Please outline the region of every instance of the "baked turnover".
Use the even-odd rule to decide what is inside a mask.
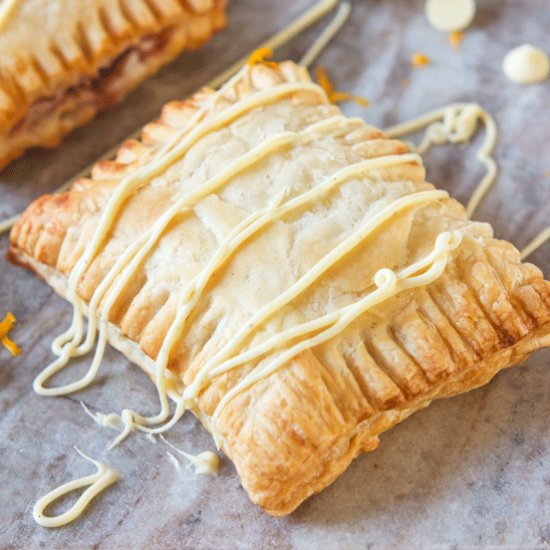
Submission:
[[[64,135],[93,118],[95,114],[121,100],[142,81],[172,59],[184,48],[194,48],[208,40],[225,23],[224,8],[225,0],[4,0],[0,5],[0,169],[32,146],[55,147]]]
[[[115,160],[97,163],[90,178],[77,181],[69,192],[41,197],[29,207],[11,233],[11,259],[34,270],[74,305],[73,324],[52,345],[58,358],[35,382],[36,390],[48,396],[78,390],[94,378],[106,340],[149,373],[158,388],[162,411],[149,418],[125,409],[126,432],[133,427],[153,434],[166,430],[188,409],[195,413],[233,463],[251,499],[273,515],[290,514],[302,501],[334,481],[358,454],[376,449],[380,434],[436,399],[467,391],[488,382],[499,370],[523,361],[532,351],[550,344],[550,285],[535,266],[521,263],[517,250],[509,243],[494,239],[489,224],[467,220],[463,206],[427,182],[421,158],[360,119],[346,118],[302,68],[288,61],[275,67],[247,66],[217,91],[205,89],[188,100],[167,103],[159,120],[144,127],[141,138],[123,143]],[[89,373],[81,380],[59,388],[45,386],[47,378],[65,366],[71,356],[84,354],[93,347],[97,330],[100,336]],[[167,394],[175,400],[175,411],[170,411]],[[86,333],[81,314],[90,316]]]

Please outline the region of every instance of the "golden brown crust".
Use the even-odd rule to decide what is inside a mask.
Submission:
[[[331,483],[359,453],[375,449],[379,434],[435,400],[483,385],[501,369],[523,361],[531,351],[550,344],[550,284],[533,264],[522,264],[513,245],[492,238],[490,226],[466,220],[463,207],[450,198],[433,205],[416,207],[395,217],[287,308],[254,334],[255,341],[346,300],[354,299],[366,292],[376,270],[386,266],[396,270],[426,255],[440,231],[461,230],[464,240],[439,279],[423,288],[405,291],[366,313],[335,338],[294,358],[288,365],[234,397],[223,410],[217,424],[224,450],[233,461],[252,500],[274,515],[288,514],[306,498]],[[178,290],[210,254],[221,236],[239,220],[246,205],[252,211],[266,199],[261,181],[269,181],[274,193],[289,181],[315,180],[357,160],[407,152],[402,143],[386,139],[380,131],[364,124],[301,148],[295,156],[288,150],[258,164],[254,172],[237,177],[222,191],[199,202],[192,217],[182,216],[165,234],[127,286],[108,318],[122,337],[112,338],[116,346],[132,341],[132,358],[142,366],[156,357],[175,312]],[[346,184],[327,200],[327,209],[275,224],[241,249],[226,269],[221,269],[196,308],[185,333],[171,355],[170,367],[188,385],[201,367],[270,296],[277,296],[340,235],[340,225],[349,228],[356,215],[361,219],[373,201],[428,189],[420,162],[406,162],[370,173]],[[90,179],[80,180],[69,193],[41,198],[30,206],[12,232],[10,254],[42,274],[59,292],[97,225],[98,216],[121,177],[145,161],[192,117],[213,91],[206,90],[185,102],[168,103],[158,121],[144,128],[142,141],[125,141],[114,161],[97,164]],[[260,108],[204,138],[165,174],[129,198],[102,252],[93,260],[78,289],[81,296],[88,301],[119,253],[160,216],[176,195],[204,181],[205,177],[270,134],[284,129],[296,131],[340,112],[307,92]],[[283,64],[276,70],[258,67],[248,69],[240,80],[205,117],[210,117],[250,94],[286,81],[307,80],[307,73],[291,64]],[[199,397],[199,414],[208,421],[223,395],[257,364],[251,363],[215,378]],[[263,268],[249,277],[256,264]]]
[[[55,147],[64,135],[93,118],[97,112],[121,100],[142,81],[176,56],[182,49],[199,47],[225,24],[224,0],[131,0],[94,0],[83,4],[66,0],[56,0],[52,2],[22,2],[0,35],[0,169],[31,146]]]

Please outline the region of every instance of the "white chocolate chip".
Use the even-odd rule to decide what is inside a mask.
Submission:
[[[461,31],[468,27],[471,23],[475,15],[476,9],[475,0],[426,0],[425,7],[425,14],[430,24],[437,30],[445,32]]]
[[[525,44],[515,48],[508,52],[503,61],[503,70],[505,74],[510,80],[520,83],[531,83],[542,82],[548,78],[550,71],[550,63],[548,55],[544,51],[529,44]]]

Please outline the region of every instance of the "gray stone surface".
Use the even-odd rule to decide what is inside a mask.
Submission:
[[[118,411],[127,405],[147,413],[156,410],[155,392],[145,375],[114,351],[109,349],[96,384],[71,397],[43,398],[32,393],[32,379],[51,358],[49,342],[70,323],[70,307],[31,274],[6,263],[7,236],[0,238],[0,314],[13,310],[19,321],[12,335],[24,351],[16,360],[0,348],[0,547],[95,548],[302,548],[428,547],[459,548],[494,545],[550,548],[550,352],[538,352],[523,366],[499,374],[491,384],[468,394],[434,404],[384,435],[379,450],[358,459],[340,479],[287,518],[272,519],[250,503],[230,462],[223,458],[219,478],[195,477],[189,469],[180,477],[166,457],[166,446],[135,435],[106,455],[104,447],[114,432],[102,430],[83,414],[78,399],[103,411]],[[527,87],[508,83],[500,71],[501,59],[511,47],[529,41],[550,51],[550,11],[547,0],[480,0],[474,25],[466,34],[460,54],[453,52],[443,35],[431,29],[423,17],[422,0],[355,1],[352,18],[321,58],[339,88],[366,95],[372,103],[367,110],[348,104],[344,110],[383,127],[456,100],[475,100],[494,114],[501,129],[497,155],[502,174],[474,217],[492,223],[497,235],[522,247],[550,221],[550,169],[548,118],[550,83]],[[32,152],[0,175],[0,218],[15,213],[35,197],[54,188],[137,127],[154,117],[165,100],[185,96],[309,5],[312,0],[230,0],[230,27],[203,50],[185,55],[141,87],[126,103],[72,134],[56,152]],[[100,496],[79,521],[55,531],[36,526],[30,513],[35,500],[60,483],[92,470],[71,448],[75,444],[94,456],[103,457],[123,474],[123,480]],[[461,200],[467,199],[483,170],[474,158],[475,144],[462,148],[441,147],[425,155],[429,178]],[[184,418],[170,434],[170,439],[193,453],[214,448],[209,436],[191,416]],[[320,27],[298,40],[282,54],[298,58]],[[433,65],[412,71],[408,59],[416,50],[431,56]],[[531,257],[550,277],[549,244]],[[87,365],[85,361],[65,375],[73,377]]]

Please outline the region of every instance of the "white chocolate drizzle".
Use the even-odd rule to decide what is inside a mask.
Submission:
[[[550,240],[550,225],[542,231],[529,243],[520,251],[520,257],[522,261],[529,256],[539,248],[543,245]]]
[[[345,23],[349,16],[351,11],[351,5],[347,0],[341,1],[341,3],[334,17],[321,33],[316,39],[300,60],[299,64],[308,68],[333,39]]]
[[[389,137],[396,138],[404,136],[426,127],[428,127],[419,145],[408,143],[410,148],[420,154],[426,152],[432,144],[453,143],[462,143],[470,140],[477,128],[477,120],[481,119],[485,125],[486,131],[485,139],[477,154],[477,158],[485,165],[487,172],[476,188],[466,208],[467,215],[471,218],[475,210],[494,182],[496,178],[498,171],[495,161],[491,156],[497,140],[497,128],[493,117],[478,104],[453,104],[431,112],[410,121],[387,128],[385,132]],[[522,260],[546,243],[550,238],[550,227],[547,227],[521,251],[520,256]]]
[[[383,292],[374,293],[351,307],[345,308],[285,331],[240,355],[234,355],[253,330],[258,327],[269,317],[305,290],[326,271],[369,236],[375,230],[404,209],[447,198],[448,194],[443,191],[434,190],[411,194],[401,198],[382,209],[322,259],[283,294],[260,309],[214,357],[206,363],[196,376],[194,382],[187,387],[177,402],[176,412],[168,423],[156,428],[147,427],[147,419],[141,418],[141,422],[136,421],[137,413],[130,413],[126,409],[122,414],[122,420],[125,426],[115,444],[124,438],[134,428],[151,433],[160,433],[170,428],[183,414],[187,408],[191,408],[200,391],[210,379],[250,360],[254,359],[291,340],[328,326],[335,325],[323,333],[324,340],[338,333],[360,314],[406,288],[406,283],[384,287]],[[361,173],[369,163],[380,166],[411,161],[416,155],[401,155],[400,158],[385,157],[370,159],[344,169],[321,185],[280,207],[280,212],[271,212],[273,217],[283,211],[287,211],[305,202],[305,195],[319,192],[348,178]],[[427,284],[439,276],[442,258],[444,267],[448,252],[458,245],[460,235],[444,233],[438,239],[434,253],[398,275],[403,278],[424,268],[432,262],[439,267],[428,271],[433,279],[428,276],[414,278],[415,282]],[[181,293],[176,316],[162,345],[170,352],[183,328],[184,321],[190,312],[189,304],[182,303],[181,297],[193,296],[192,306],[197,302],[202,289],[214,271],[207,266],[195,281],[205,275],[204,282],[199,289]],[[226,243],[220,246],[219,251],[231,252],[253,232],[245,231],[235,238],[232,233]],[[238,389],[228,393],[227,398],[220,407],[239,391],[248,387],[252,381],[249,377]],[[275,367],[261,371],[260,378],[267,375],[284,363],[280,363]],[[306,340],[306,348],[316,344],[317,340]],[[164,371],[160,370],[157,362],[157,382]],[[218,444],[219,440],[213,423],[212,432]],[[305,348],[297,349],[292,347],[292,353],[297,353]],[[210,263],[219,266],[213,262],[219,258],[214,257]],[[161,368],[166,369],[166,359]],[[259,229],[250,225],[249,229]]]
[[[319,0],[311,6],[311,7],[280,31],[275,34],[267,40],[257,46],[254,50],[267,48],[273,50],[275,50],[287,44],[317,21],[335,8],[339,0]],[[248,61],[252,53],[252,50],[208,83],[206,87],[216,88],[224,83],[242,68]],[[308,61],[313,62],[316,58],[310,56]]]
[[[95,465],[97,469],[96,473],[68,482],[56,488],[38,500],[33,509],[33,517],[36,522],[42,526],[50,528],[63,526],[73,521],[80,516],[92,500],[101,492],[119,479],[118,473],[104,464],[91,458],[75,447],[75,450],[85,459]],[[80,489],[86,487],[87,488],[73,505],[65,512],[57,516],[49,516],[45,514],[45,510],[50,504],[73,491]]]
[[[219,456],[209,450],[196,455],[185,452],[174,445],[170,442],[162,435],[160,437],[164,443],[186,459],[195,467],[195,474],[217,476],[219,469]],[[167,453],[178,470],[179,461],[173,454],[168,452]]]
[[[195,123],[203,117],[206,111],[221,95],[226,87],[221,88],[178,134],[176,138],[161,150],[151,162],[122,180],[111,197],[103,213],[94,237],[70,274],[68,284],[67,297],[74,306],[73,319],[70,328],[54,340],[51,350],[59,357],[38,375],[33,384],[35,392],[46,396],[64,395],[84,388],[93,380],[99,368],[106,341],[106,322],[101,322],[96,353],[91,366],[85,376],[76,382],[53,388],[44,388],[44,383],[67,364],[70,358],[88,353],[93,345],[97,326],[97,310],[99,301],[109,286],[113,284],[122,269],[132,260],[131,266],[134,270],[174,215],[208,194],[224,182],[241,168],[240,160],[245,167],[254,160],[250,152],[244,160],[240,159],[230,165],[218,178],[214,177],[207,183],[178,201],[177,206],[172,208],[160,218],[151,230],[138,238],[118,260],[94,293],[89,305],[89,322],[87,335],[83,344],[83,304],[77,293],[77,285],[83,273],[98,251],[126,198],[135,190],[165,170],[201,138],[231,122],[249,110],[301,91],[313,91],[327,98],[319,86],[309,83],[289,83],[254,94],[230,107],[217,116],[192,128]],[[105,311],[109,311],[119,293],[111,292],[112,299],[105,305]],[[124,283],[118,280],[115,288],[122,288]],[[231,80],[226,86],[232,85]]]
[[[427,151],[432,144],[442,144],[448,142],[455,144],[469,141],[476,131],[478,118],[484,123],[486,132],[484,141],[477,153],[477,159],[486,167],[486,173],[475,189],[466,207],[466,213],[468,217],[472,217],[477,207],[495,181],[498,171],[496,163],[492,156],[497,141],[497,128],[493,117],[479,105],[474,103],[457,103],[435,110],[410,121],[398,124],[385,129],[386,134],[393,138],[398,138],[427,127],[424,137],[418,146],[410,145],[411,149],[421,154]]]
[[[261,351],[256,349],[247,352],[244,360],[239,356],[234,355],[241,345],[245,342],[249,335],[277,311],[294,299],[308,288],[329,269],[365,240],[370,235],[393,216],[409,207],[446,198],[448,194],[444,191],[435,190],[415,193],[398,199],[375,214],[311,268],[288,289],[281,295],[258,310],[229,341],[209,360],[205,363],[195,378],[193,383],[185,389],[183,396],[188,399],[196,398],[205,381],[270,350],[286,342],[287,338],[280,333],[261,346]],[[410,155],[396,155],[372,159],[347,167],[326,182],[341,182],[348,178],[361,173],[359,169],[365,170],[368,162],[378,161],[380,167],[385,160],[388,164],[403,161]],[[290,338],[294,338],[311,331],[316,327],[306,331],[300,330],[295,334],[297,327],[293,327]],[[323,320],[322,316],[314,322],[318,323]]]
[[[374,276],[374,290],[355,303],[325,315],[311,322],[296,326],[275,336],[269,346],[273,347],[283,344],[296,337],[304,336],[319,328],[328,327],[314,336],[305,339],[285,351],[262,368],[253,370],[234,386],[220,401],[212,417],[214,425],[226,403],[255,383],[268,376],[290,361],[300,353],[319,345],[340,333],[361,315],[404,290],[425,286],[436,280],[444,271],[451,251],[455,250],[461,242],[462,234],[458,231],[441,233],[438,237],[433,251],[430,255],[397,273],[387,268],[380,269]]]
[[[100,412],[94,413],[90,410],[84,402],[80,401],[80,403],[83,409],[88,416],[93,419],[95,423],[102,427],[107,427],[115,430],[119,430],[122,428],[121,421],[119,416],[115,414],[104,414]]]

